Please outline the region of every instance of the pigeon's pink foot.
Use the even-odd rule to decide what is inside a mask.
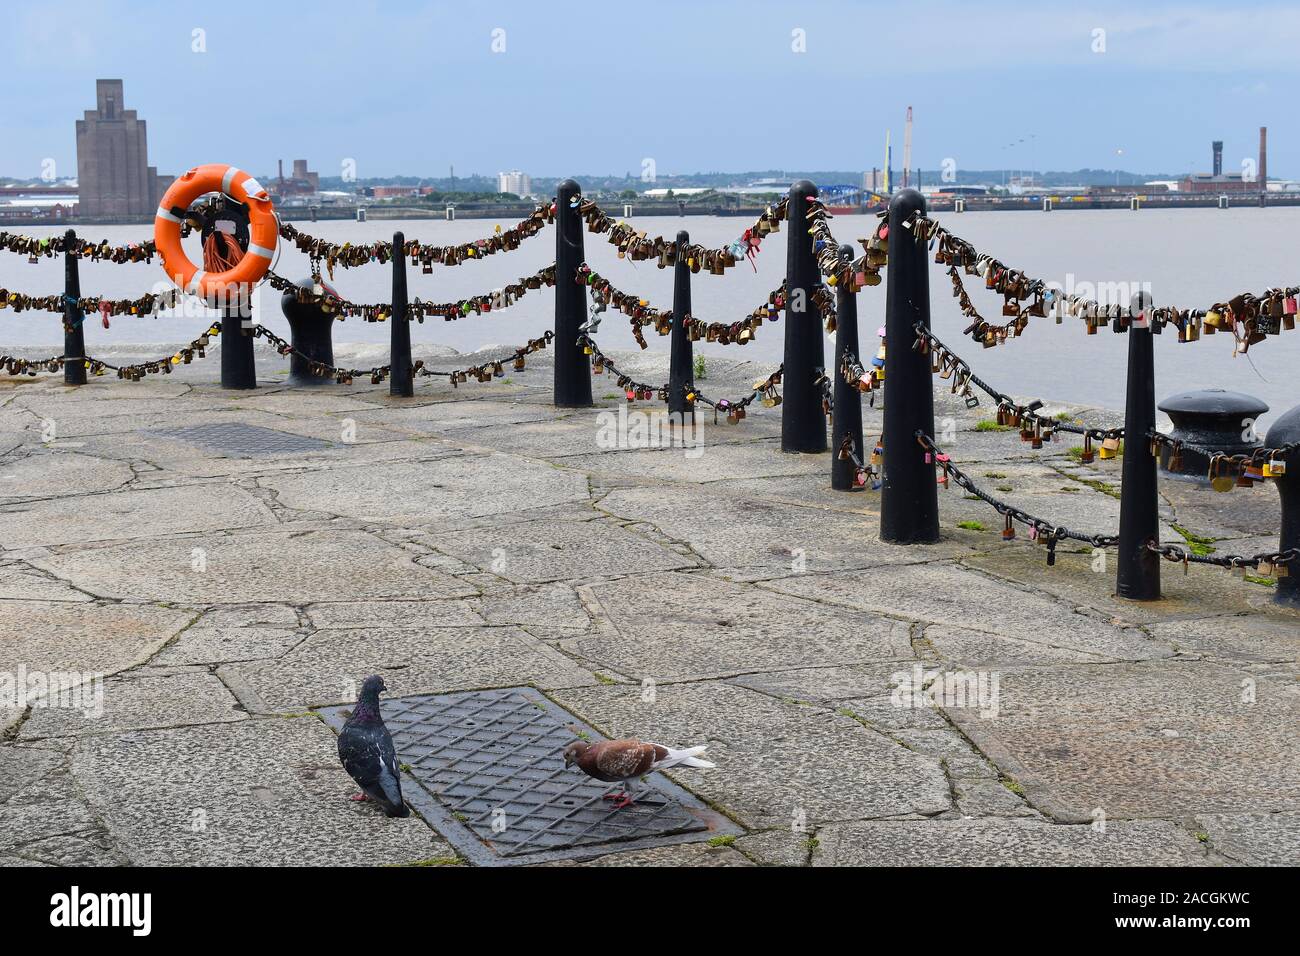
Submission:
[[[610,806],[612,810],[620,809],[634,804],[635,802],[630,793],[616,794],[608,795],[607,798],[618,798],[616,802]]]
[[[350,797],[350,800],[354,802],[360,802],[369,801],[370,797],[363,792],[355,794]]]

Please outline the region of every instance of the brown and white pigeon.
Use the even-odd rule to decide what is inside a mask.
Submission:
[[[388,817],[407,817],[411,813],[403,801],[399,770],[391,735],[383,721],[379,705],[379,693],[387,689],[382,677],[373,674],[364,680],[359,698],[337,739],[338,752],[344,768],[364,792],[353,796],[353,800],[372,800],[378,803]]]
[[[590,744],[583,741],[576,741],[567,747],[564,753],[565,768],[575,765],[589,776],[602,781],[623,783],[622,791],[605,795],[607,799],[618,799],[612,809],[619,809],[635,802],[631,792],[631,782],[649,773],[678,766],[708,769],[716,765],[698,757],[708,749],[703,745],[677,750],[657,744],[631,739],[623,739]]]

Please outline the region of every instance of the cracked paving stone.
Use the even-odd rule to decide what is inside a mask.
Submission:
[[[1167,641],[1186,654],[1202,655],[1227,661],[1247,662],[1300,661],[1300,617],[1279,613],[1273,616],[1253,615],[1249,617],[1229,616],[1151,625],[1150,630],[1156,638]]]
[[[1030,803],[1063,820],[1091,820],[1094,809],[1101,808],[1110,818],[1185,817],[1200,813],[1300,810],[1300,762],[1296,762],[1294,730],[1300,720],[1300,697],[1293,674],[1271,677],[1213,663],[1185,661],[1172,664],[1071,665],[1002,673],[997,718],[981,719],[973,709],[949,708],[944,711],[977,746],[1022,787]]]
[[[544,464],[498,454],[486,454],[415,463],[400,462],[379,464],[362,470],[334,470],[295,475],[273,475],[262,478],[261,484],[278,492],[278,501],[284,506],[372,520],[424,525],[508,513],[519,509],[523,501],[529,508],[588,500],[587,480],[583,475],[562,471]]]
[[[738,867],[755,865],[732,847],[726,846],[712,847],[705,842],[673,846],[657,847],[611,854],[581,861],[573,860],[564,860],[541,864],[538,866],[663,867]]]
[[[895,548],[874,543],[879,519],[850,512],[833,512],[707,491],[667,494],[660,487],[612,490],[600,503],[599,508],[622,519],[649,522],[670,538],[688,543],[696,553],[718,569],[756,569],[765,573],[797,575],[797,566],[809,572],[872,566],[897,560],[916,561],[936,554],[969,553],[967,546],[947,544],[925,548]]]
[[[287,709],[355,701],[358,682],[371,673],[383,674],[391,696],[441,693],[486,687],[530,684],[543,688],[585,686],[597,682],[591,674],[554,649],[515,628],[449,627],[418,629],[322,630],[278,660],[224,665],[219,672],[249,686],[265,704],[273,708]]]
[[[204,614],[198,622],[187,629],[174,641],[149,660],[150,666],[173,667],[272,658],[280,656],[302,640],[297,617],[292,608],[281,605],[263,605],[248,607],[232,606],[228,608],[218,607]]]
[[[803,701],[828,703],[849,698],[863,698],[888,693],[902,682],[911,682],[913,666],[928,666],[922,661],[899,659],[876,664],[802,668],[793,670],[764,672],[731,678],[728,682],[763,692],[772,696],[797,699]],[[940,716],[940,726],[947,726]]]
[[[344,601],[312,604],[307,609],[307,615],[317,629],[358,629],[362,628],[405,629],[420,629],[451,627],[470,627],[485,624],[484,620],[463,600],[432,600]]]
[[[564,465],[597,474],[610,473],[619,475],[633,473],[642,477],[696,483],[739,480],[743,478],[798,474],[818,474],[827,470],[829,458],[807,455],[784,455],[773,447],[770,454],[755,455],[752,449],[737,443],[707,443],[701,447],[668,447],[627,450],[603,450],[595,454],[573,456],[562,459]],[[685,493],[693,499],[698,492]]]
[[[1250,600],[1262,589],[1239,580],[1223,569],[1194,567],[1185,576],[1180,565],[1161,561],[1161,600],[1152,602],[1128,601],[1115,596],[1114,551],[1108,553],[1106,573],[1093,572],[1091,553],[1075,554],[1059,550],[1056,565],[1045,569],[1041,547],[1016,546],[966,558],[964,563],[1070,603],[1095,609],[1117,624],[1140,624],[1184,618],[1200,618],[1237,611],[1252,611]]]
[[[1153,641],[1140,631],[1127,631],[1073,611],[1071,607],[1031,591],[952,565],[907,565],[878,575],[844,574],[798,576],[765,583],[762,587],[788,594],[814,598],[865,611],[903,616],[916,620],[978,630],[1081,653],[1129,660],[1172,656],[1173,649]]]
[[[990,782],[977,779],[962,779],[953,782],[958,810],[964,816],[982,817],[987,816],[1015,816],[1038,817],[1038,814],[1019,797],[1000,782]]]
[[[106,842],[96,831],[81,835],[63,835],[51,837],[24,845],[20,851],[25,857],[48,865],[89,867],[118,866],[120,862]]]
[[[987,817],[967,820],[891,821],[834,824],[818,829],[812,855],[813,866],[1194,866],[1207,864],[1205,853],[1195,838],[1169,821],[1109,821],[1103,834],[1086,825],[1060,825],[1027,818]]]
[[[68,602],[84,602],[94,600],[91,596],[79,591],[62,581],[58,580],[47,574],[19,564],[0,565],[0,600],[18,599],[23,600],[38,600]]]
[[[379,865],[453,856],[452,848],[416,816],[390,820],[371,805],[350,802],[355,786],[339,765],[334,733],[312,716],[150,731],[135,731],[82,738],[74,754],[74,774],[116,843],[134,864],[208,866],[233,865]]]
[[[997,780],[999,771],[980,754],[955,730],[949,728],[941,730],[896,730],[890,732],[890,736],[916,752],[940,759],[946,764],[950,776],[956,779],[981,778]]]
[[[1199,815],[1196,819],[1197,824],[1209,837],[1211,846],[1219,853],[1238,863],[1254,866],[1300,866],[1300,812],[1251,814],[1237,813]]]
[[[852,720],[817,708],[787,704],[748,690],[716,682],[658,686],[653,703],[644,700],[642,687],[613,686],[561,691],[551,695],[611,738],[633,736],[675,747],[707,743],[714,770],[669,772],[670,777],[741,821],[747,827],[789,827],[793,820],[804,818],[809,822],[888,816],[905,813],[937,813],[950,808],[949,786],[937,760],[914,753]]]
[[[39,782],[64,763],[64,755],[55,752],[31,748],[0,746],[0,803],[7,802],[21,792]]]
[[[573,588],[565,584],[553,583],[535,587],[516,587],[505,591],[488,594],[474,601],[483,617],[491,624],[512,624],[542,629],[559,637],[567,632],[588,630],[592,624],[590,618]]]
[[[1050,644],[953,627],[932,626],[925,629],[924,640],[945,665],[951,668],[982,669],[1008,669],[1066,663],[1107,662],[1120,659],[1120,655],[1109,655],[1055,647]],[[1052,631],[1041,634],[1042,642],[1055,642],[1061,639],[1061,632]],[[1132,659],[1139,655],[1130,650],[1124,657]],[[1139,632],[1134,635],[1135,642],[1142,641],[1143,635]]]
[[[26,803],[10,803],[0,804],[0,851],[9,852],[30,842],[58,835],[88,830],[96,825],[83,802],[73,799]]]
[[[534,583],[653,572],[695,567],[697,563],[623,528],[603,522],[546,521],[513,524],[502,528],[487,528],[448,533],[439,538],[439,548],[455,557],[516,584]]]
[[[412,554],[361,531],[282,532],[210,535],[150,542],[147,548],[124,545],[56,554],[30,562],[87,590],[106,597],[204,604],[267,602],[300,603],[335,600],[341,593],[357,599],[456,597],[479,593],[450,576],[415,565]],[[195,570],[196,548],[206,570]]]
[[[846,711],[875,728],[890,732],[898,730],[941,730],[951,726],[937,708],[912,700],[910,695],[895,695],[891,694],[843,700],[836,702],[836,709]]]
[[[589,587],[609,622],[590,636],[563,641],[563,646],[584,658],[632,677],[667,681],[732,675],[744,672],[816,665],[864,663],[913,657],[906,624],[858,612],[829,607],[696,574],[672,573],[635,577]]]
[[[44,454],[35,454],[17,461],[0,465],[0,502],[32,498],[51,499],[66,496],[112,491],[132,480],[133,472],[128,464],[73,452],[52,452]]]
[[[0,650],[0,672],[14,673],[19,663],[24,664],[28,672],[73,671],[109,674],[143,661],[174,636],[196,616],[194,612],[146,605],[114,605],[34,601],[0,600],[0,633],[6,636]]]
[[[231,529],[242,529],[275,524],[275,516],[250,493],[228,484],[207,484],[115,492],[7,505],[0,512],[0,546],[9,548],[66,544]]]
[[[116,731],[247,720],[236,699],[214,674],[206,673],[184,673],[168,675],[110,679],[102,683],[102,697],[88,708],[84,706],[35,707],[21,729],[19,738],[27,740],[58,736],[94,734]],[[79,704],[90,703],[78,697]]]

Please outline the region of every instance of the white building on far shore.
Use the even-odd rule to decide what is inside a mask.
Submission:
[[[498,172],[498,192],[514,194],[522,198],[528,198],[532,195],[531,176],[521,171]]]

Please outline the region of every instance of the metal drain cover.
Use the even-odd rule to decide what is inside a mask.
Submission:
[[[532,687],[511,688],[382,700],[382,713],[394,739],[399,761],[410,769],[403,781],[405,798],[468,859],[481,865],[520,865],[556,859],[591,857],[624,850],[701,840],[717,834],[740,834],[742,830],[657,772],[636,785],[637,803],[615,811],[603,796],[616,788],[564,767],[562,750],[582,733],[594,741],[603,738]],[[325,721],[338,732],[346,718],[347,706],[321,709]]]
[[[239,456],[269,455],[323,450],[332,447],[331,443],[322,440],[262,427],[235,422],[224,422],[177,428],[155,429],[145,434],[181,440],[217,451]]]

